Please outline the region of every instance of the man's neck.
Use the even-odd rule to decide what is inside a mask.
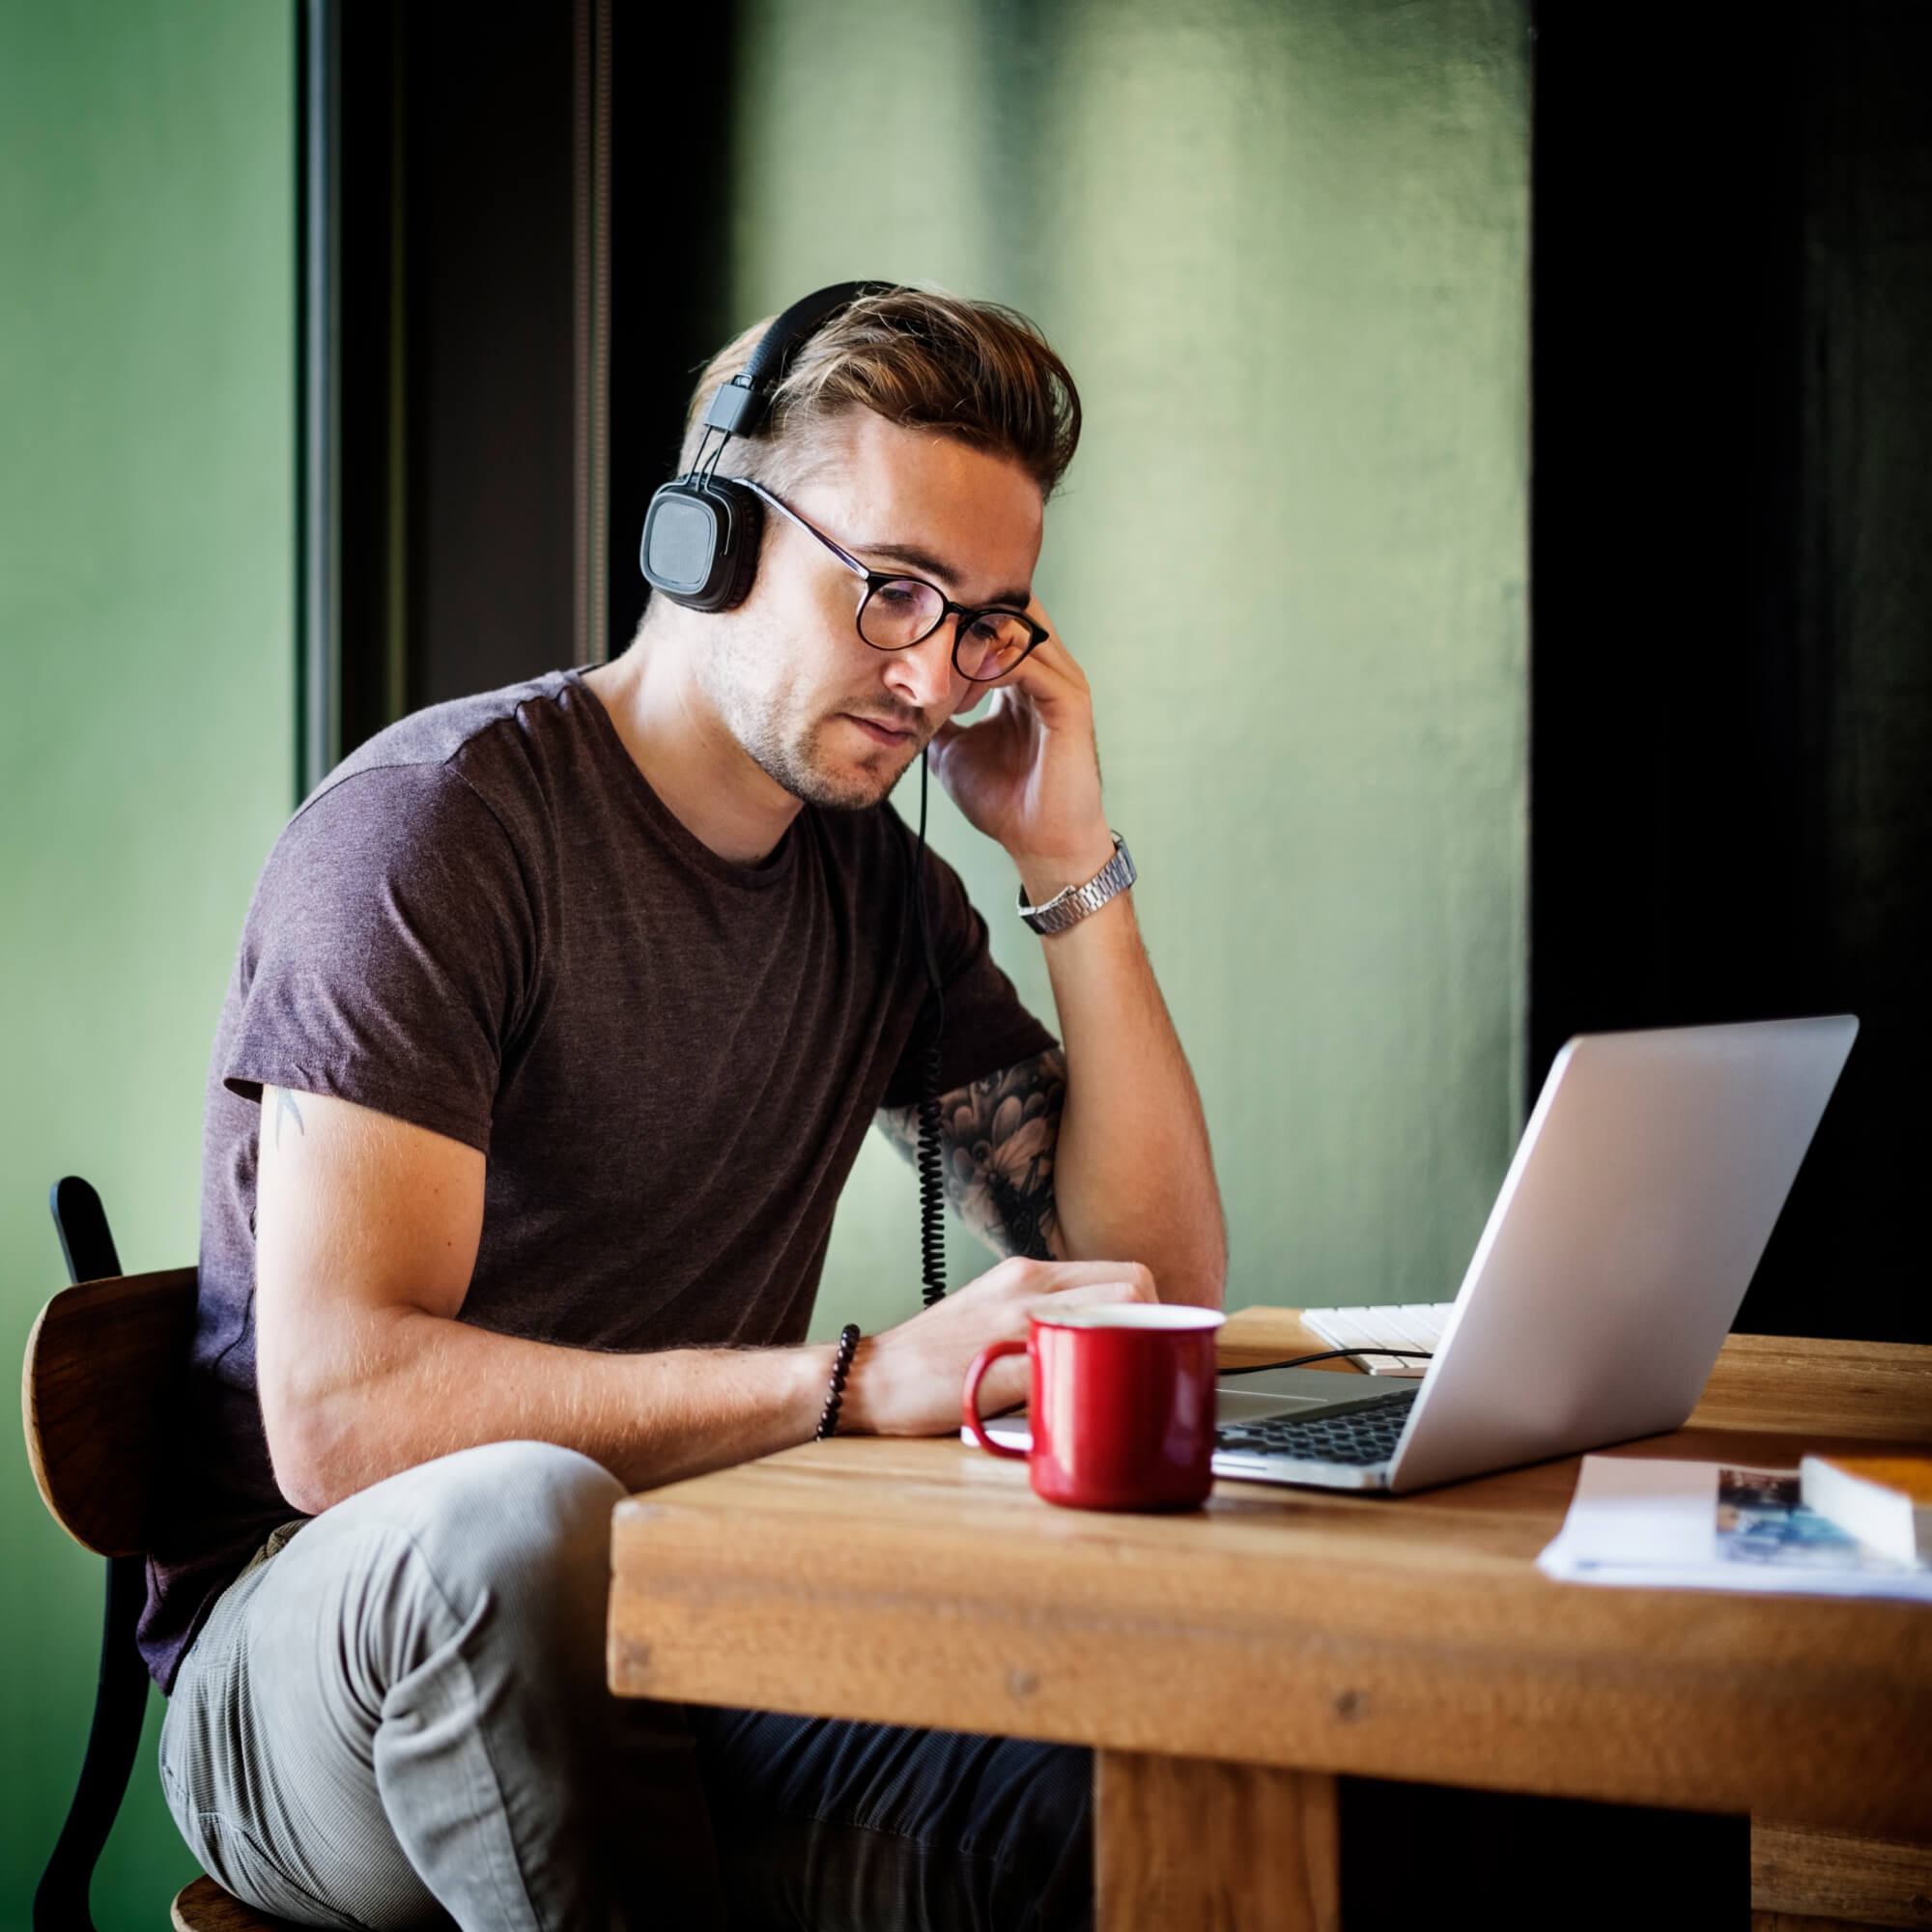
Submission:
[[[696,838],[721,857],[740,865],[758,865],[773,851],[800,809],[800,801],[778,784],[748,753],[725,724],[696,677],[685,639],[668,625],[647,629],[618,659],[586,672],[585,681],[605,707],[625,748],[660,800]]]

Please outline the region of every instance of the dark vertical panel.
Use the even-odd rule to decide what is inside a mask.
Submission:
[[[411,702],[422,704],[508,683],[571,660],[573,593],[572,14],[568,0],[503,0],[461,7],[442,0],[411,8],[408,90],[410,387]]]
[[[611,356],[609,436],[610,493],[608,591],[609,649],[613,656],[629,643],[647,595],[638,564],[638,545],[650,493],[673,471],[686,404],[699,367],[746,319],[728,316],[728,162],[735,22],[731,6],[697,10],[614,10],[612,64],[614,95],[611,164]]]
[[[1668,54],[1602,14],[1546,8],[1538,25],[1535,135],[1531,1054],[1538,1082],[1563,1037],[1581,1028],[1737,1016],[1781,1007],[1805,883],[1789,867],[1796,773],[1788,696],[1773,669],[1788,664],[1796,564],[1792,477],[1798,381],[1792,291],[1800,242],[1787,107],[1792,48],[1775,4],[1743,46],[1725,32],[1731,78],[1714,97],[1720,35],[1694,19],[1671,34]]]
[[[1932,1342],[1921,1202],[1932,1141],[1925,1122],[1932,1083],[1932,13],[1920,5],[1850,0],[1808,8],[1804,40],[1805,550],[1802,670],[1814,711],[1821,798],[1812,862],[1824,881],[1823,969],[1834,995],[1865,1021],[1803,1222],[1773,1257],[1746,1313],[1772,1329],[1802,1328],[1815,1282],[1832,1282],[1855,1332]]]
[[[573,98],[574,528],[573,655],[578,663],[600,663],[608,658],[610,279],[610,207],[612,101],[611,48],[612,0],[573,0]]]
[[[1678,14],[1665,48],[1589,10],[1545,8],[1538,24],[1534,238],[1531,1073],[1538,1082],[1562,1038],[1579,1030],[1849,1009],[1864,1016],[1865,1033],[1741,1319],[1760,1329],[1924,1338],[1932,1319],[1910,1289],[1911,1179],[1924,1141],[1910,1095],[1931,1072],[1932,1020],[1895,988],[1926,982],[1928,788],[1903,778],[1932,758],[1924,683],[1932,612],[1913,528],[1926,528],[1924,379],[1895,348],[1877,384],[1863,345],[1926,339],[1922,123],[1910,118],[1910,75],[1924,72],[1924,17],[1898,6],[1782,0],[1750,16]],[[1883,249],[1866,243],[1879,206],[1893,228]]]
[[[338,756],[345,755],[401,713],[405,639],[400,610],[408,527],[398,514],[399,486],[407,481],[408,456],[401,429],[407,402],[400,351],[408,321],[400,245],[407,238],[407,187],[401,128],[407,105],[401,0],[360,0],[337,7],[341,46],[337,329],[339,470],[336,547]]]
[[[400,713],[405,641],[398,593],[406,560],[396,487],[407,462],[400,430],[402,338],[406,323],[400,262],[405,210],[402,165],[402,13],[396,0],[309,0],[303,11],[298,223],[301,235],[299,466],[298,794],[306,794],[337,760]]]
[[[692,376],[724,335],[726,189],[734,16],[729,6],[672,19],[586,0],[499,0],[470,8],[446,0],[308,0],[304,108],[303,431],[304,790],[341,756],[407,709],[520,679],[580,657],[580,633],[622,649],[643,606],[635,548],[649,492],[669,472]],[[608,158],[598,165],[598,92],[607,94]],[[606,277],[609,304],[601,330],[591,303]],[[608,401],[599,418],[600,362],[608,372]]]
[[[298,250],[297,460],[298,464],[296,791],[304,796],[340,756],[339,491],[339,323],[341,7],[336,0],[306,0],[298,20]]]

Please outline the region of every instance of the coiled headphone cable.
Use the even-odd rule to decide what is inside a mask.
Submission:
[[[926,843],[928,767],[921,753],[920,807],[913,886],[917,929],[930,993],[933,1019],[921,1058],[921,1079],[917,1112],[919,1132],[916,1158],[920,1195],[923,1306],[931,1307],[946,1294],[943,1161],[941,1144],[941,1114],[938,1088],[941,1062],[939,1043],[945,1018],[943,985],[931,934],[925,892],[924,862]]]

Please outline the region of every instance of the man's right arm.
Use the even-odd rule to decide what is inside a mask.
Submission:
[[[460,1322],[483,1226],[485,1156],[465,1144],[346,1101],[270,1086],[263,1089],[257,1196],[257,1380],[276,1481],[295,1507],[313,1514],[383,1478],[460,1449],[495,1440],[536,1439],[581,1450],[637,1490],[747,1460],[810,1438],[823,1406],[834,1352],[830,1346],[604,1353],[506,1336]],[[841,1429],[895,1434],[940,1434],[957,1426],[959,1388],[970,1358],[989,1341],[1022,1333],[1033,1307],[1154,1298],[1147,1271],[1129,1264],[1020,1261],[1007,1261],[933,1308],[862,1345],[841,1416]],[[1008,1361],[988,1377],[988,1406],[1023,1397],[1024,1364]]]

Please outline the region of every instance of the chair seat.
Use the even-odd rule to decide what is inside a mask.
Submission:
[[[268,1916],[245,1905],[224,1891],[213,1879],[203,1874],[185,1889],[173,1900],[170,1921],[177,1932],[298,1932],[292,1922]]]

